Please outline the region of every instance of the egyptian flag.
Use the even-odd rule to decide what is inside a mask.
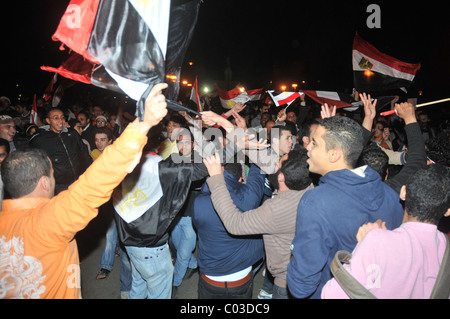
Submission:
[[[221,103],[222,107],[226,109],[232,109],[236,103],[240,102],[245,104],[250,101],[255,101],[260,100],[263,93],[263,89],[258,89],[246,91],[245,88],[238,84],[235,88],[229,91],[224,91],[219,88],[215,82],[215,84]]]
[[[202,178],[208,174],[202,170],[202,175],[195,175],[193,171],[199,172],[198,164],[186,163],[175,163],[172,159],[163,160],[160,156],[148,153],[141,160],[133,172],[127,175],[119,187],[112,193],[112,201],[116,212],[115,216],[120,242],[127,246],[150,247],[162,245],[172,223],[176,218],[188,197],[191,183],[195,178]]]
[[[177,98],[179,91],[179,79],[184,56],[193,34],[197,19],[200,0],[155,0],[151,1],[131,0],[71,0],[69,5],[53,37],[54,41],[59,41],[83,58],[91,69],[90,73],[81,74],[81,79],[94,85],[112,90],[119,91],[138,101],[136,115],[143,118],[145,99],[153,86],[158,83],[167,82],[169,86],[165,93],[169,107],[176,110],[189,110],[174,102]],[[76,76],[75,80],[80,81]]]
[[[327,104],[330,106],[336,106],[337,109],[345,107],[352,107],[355,101],[351,95],[336,92],[328,91],[319,91],[305,90],[304,93],[305,94],[312,99],[322,105]]]
[[[353,48],[353,60],[354,85],[357,91],[362,92],[367,92],[386,91],[399,88],[406,88],[411,85],[417,72],[420,68],[422,64],[412,64],[403,62],[385,54],[377,50],[376,48],[356,34],[354,39]]]
[[[344,110],[353,112],[364,106],[362,102],[355,100],[353,96],[348,94],[336,92],[328,91],[313,91],[307,90],[302,92],[317,102],[322,105],[327,104],[331,107],[336,106],[337,109],[343,108]],[[385,107],[385,106],[390,105],[391,101],[396,97],[392,96],[379,96],[377,97],[372,97],[372,103],[376,98],[377,100],[376,110],[379,111]]]
[[[52,99],[54,87],[57,81],[57,73],[55,73],[45,91],[44,90],[43,98],[46,102],[50,102],[51,98]]]
[[[192,87],[190,96],[190,100],[194,102],[197,106],[198,113],[203,111],[203,109],[201,105],[198,93],[198,85],[197,76]]]
[[[30,117],[30,123],[36,125],[38,125],[37,116],[38,116],[37,109],[36,94],[34,94],[32,107]]]
[[[276,107],[279,107],[283,105],[287,105],[287,107],[293,103],[297,98],[301,97],[304,93],[302,92],[276,92],[272,90],[269,90],[268,93],[269,95],[272,99]]]

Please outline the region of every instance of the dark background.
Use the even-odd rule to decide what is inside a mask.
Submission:
[[[351,92],[353,87],[353,76],[351,59],[353,38],[356,32],[381,51],[405,62],[423,64],[408,95],[423,102],[450,97],[450,22],[445,15],[447,10],[444,2],[425,1],[421,2],[399,1],[284,1],[204,0],[200,7],[199,18],[191,44],[187,52],[181,78],[193,82],[198,75],[200,91],[207,85],[211,90],[216,82],[224,89],[230,89],[239,82],[248,89],[265,88],[279,89],[282,84],[289,86],[293,83],[299,83],[299,89],[306,89]],[[60,43],[50,40],[70,0],[17,0],[13,2],[2,1],[1,8],[3,15],[0,27],[2,44],[0,96],[5,95],[16,101],[20,93],[23,100],[36,93],[41,97],[53,74],[39,70],[42,65],[58,67],[67,56],[68,51],[59,51]],[[366,11],[370,3],[377,3],[381,9],[381,29],[369,29],[365,23],[369,15]],[[225,70],[231,68],[231,81],[225,82]],[[187,65],[188,61],[194,61],[194,66]]]

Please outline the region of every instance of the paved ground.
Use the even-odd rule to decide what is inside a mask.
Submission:
[[[105,240],[107,218],[100,215],[95,219],[82,231],[77,234],[77,241],[79,249],[81,268],[81,281],[82,297],[85,299],[120,299],[120,282],[119,277],[120,261],[118,257],[115,260],[114,266],[112,271],[107,279],[97,280],[96,276],[99,269],[99,264]],[[190,279],[184,280],[178,291],[178,299],[197,299],[197,292],[198,274],[194,274]],[[253,299],[255,299],[263,282],[263,277],[260,272],[255,276],[254,285]]]

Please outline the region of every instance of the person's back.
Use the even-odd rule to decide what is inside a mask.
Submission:
[[[411,178],[407,185],[402,187],[400,196],[405,200],[405,210],[404,223],[395,230],[388,230],[380,223],[365,225],[359,230],[357,238],[360,242],[353,251],[349,265],[344,265],[348,272],[377,298],[384,299],[425,299],[430,298],[443,258],[447,244],[446,235],[437,229],[437,224],[442,217],[450,215],[450,174],[446,168],[433,165],[427,168],[418,170]],[[322,298],[349,298],[334,278],[323,287]]]
[[[211,194],[207,184],[205,183],[202,189],[202,193],[197,197],[194,203],[194,207],[193,222],[197,230],[199,243],[198,258],[199,267],[201,272],[207,275],[218,276],[226,275],[243,269],[255,263],[263,257],[263,242],[262,237],[245,237],[231,236],[226,230],[214,209],[211,199]],[[261,202],[264,188],[264,176],[258,167],[254,165],[250,168],[247,184],[240,184],[235,177],[225,170],[225,178],[227,187],[234,202],[241,211],[247,211],[255,208],[259,206]]]
[[[76,241],[72,241],[68,238],[63,242],[59,235],[48,231],[47,227],[55,227],[52,216],[45,213],[50,209],[56,209],[55,204],[50,203],[50,199],[38,198],[31,198],[18,201],[4,201],[0,225],[0,252],[3,266],[7,263],[6,253],[13,251],[14,257],[19,263],[10,265],[10,274],[6,276],[2,275],[6,285],[1,293],[0,298],[24,298],[28,299],[45,298],[80,298],[79,283],[77,279],[79,275],[79,269],[78,250]],[[15,288],[9,290],[10,286]]]

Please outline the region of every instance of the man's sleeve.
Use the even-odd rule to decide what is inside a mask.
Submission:
[[[232,199],[226,186],[223,175],[216,175],[208,178],[207,183],[211,191],[211,199],[216,211],[228,232],[234,235],[247,235],[269,233],[274,231],[275,224],[273,219],[273,215],[267,202],[258,208],[243,213],[237,208]]]
[[[82,230],[98,214],[98,207],[107,202],[111,196],[112,192],[120,183],[127,174],[133,171],[140,159],[143,148],[147,141],[147,137],[138,132],[131,123],[122,134],[112,145],[105,149],[101,156],[93,163],[79,179],[72,184],[67,191],[63,191],[52,199],[41,209],[39,218],[41,231],[45,233],[48,240],[70,241],[78,231]]]

